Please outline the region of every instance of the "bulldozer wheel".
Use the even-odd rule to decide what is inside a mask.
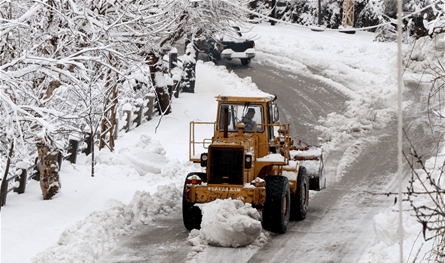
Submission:
[[[293,198],[291,206],[291,220],[304,220],[307,214],[309,202],[309,180],[306,171],[306,167],[300,167],[298,175],[297,184],[297,189]]]
[[[266,199],[265,204],[263,210],[263,225],[264,229],[277,233],[285,233],[287,230],[289,220],[290,212],[290,192],[288,178],[283,176],[268,176],[265,178],[266,184]]]
[[[201,177],[201,179],[207,178],[205,173],[189,173],[186,178],[184,185],[183,194],[183,208],[182,206],[183,214],[183,218],[184,226],[189,230],[196,229],[200,229],[200,227],[202,219],[202,215],[201,211],[199,207],[195,206],[195,203],[188,202],[186,198],[186,192],[187,178],[192,175],[197,175]]]

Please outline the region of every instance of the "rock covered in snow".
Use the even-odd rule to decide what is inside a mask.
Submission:
[[[215,246],[236,247],[246,246],[252,243],[260,236],[262,229],[259,212],[250,205],[252,204],[245,204],[239,200],[234,200],[229,199],[225,200],[216,200],[210,203],[199,205],[203,214],[200,232],[203,238],[210,244]]]

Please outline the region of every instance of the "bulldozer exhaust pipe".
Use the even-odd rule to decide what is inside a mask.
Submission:
[[[229,116],[228,112],[228,108],[226,108],[228,107],[224,108],[224,125],[223,123],[224,127],[223,129],[224,133],[224,138],[228,138],[228,116]]]

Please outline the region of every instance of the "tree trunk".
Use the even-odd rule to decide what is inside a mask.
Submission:
[[[271,17],[275,19],[276,17],[276,0],[272,0],[271,4],[272,6],[272,10],[270,16]],[[273,27],[276,23],[275,21],[271,20],[270,21],[270,22]]]
[[[1,184],[1,191],[0,189],[1,196],[0,203],[0,207],[6,204],[6,199],[8,188],[8,183],[7,179],[9,171],[10,164],[13,153],[14,146],[14,142],[12,140],[10,150],[8,156],[6,167],[5,169],[3,178]]]
[[[157,63],[161,60],[162,56],[163,55],[157,55],[153,52],[146,54],[146,59],[147,59],[150,70],[151,79],[156,91],[158,100],[158,104],[157,107],[160,112],[160,114],[165,113],[163,114],[167,114],[171,113],[170,100],[170,99],[167,87],[158,86],[158,83],[156,83],[156,79],[155,77],[157,72],[163,72],[161,67]]]
[[[48,200],[58,193],[61,186],[59,179],[59,171],[58,154],[58,150],[52,148],[44,143],[37,143],[38,152],[39,158],[40,184],[44,200]]]
[[[95,159],[95,152],[94,150],[95,146],[94,141],[94,137],[93,132],[90,137],[91,149],[92,158],[91,171],[91,177],[94,177]]]

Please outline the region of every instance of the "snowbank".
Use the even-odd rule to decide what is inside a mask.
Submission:
[[[228,199],[226,200],[216,200],[210,203],[199,205],[203,215],[200,232],[203,239],[209,244],[217,246],[230,247],[236,247],[245,246],[251,244],[260,236],[262,229],[259,212],[250,205],[252,204],[245,204],[239,200],[234,200]],[[193,238],[188,241],[194,244]]]
[[[186,241],[192,246],[191,251],[187,256],[187,262],[211,262],[214,255],[215,250],[208,246],[209,244],[214,246],[233,247],[237,248],[236,253],[224,258],[229,262],[247,262],[251,256],[269,241],[269,232],[262,229],[259,212],[249,204],[245,204],[241,201],[237,200],[225,199],[227,200],[216,200],[210,203],[199,205],[202,211],[203,216],[200,230],[192,229]]]
[[[90,214],[84,219],[78,222],[73,226],[63,231],[55,245],[34,257],[31,262],[39,263],[80,262],[95,262],[103,253],[112,249],[116,243],[119,236],[126,235],[133,231],[142,224],[148,224],[154,221],[157,217],[168,216],[172,211],[181,209],[182,192],[174,185],[167,186],[159,186],[156,193],[152,195],[150,193],[138,191],[134,194],[132,201],[127,205],[120,201],[116,200],[109,200],[104,210],[94,212]]]

